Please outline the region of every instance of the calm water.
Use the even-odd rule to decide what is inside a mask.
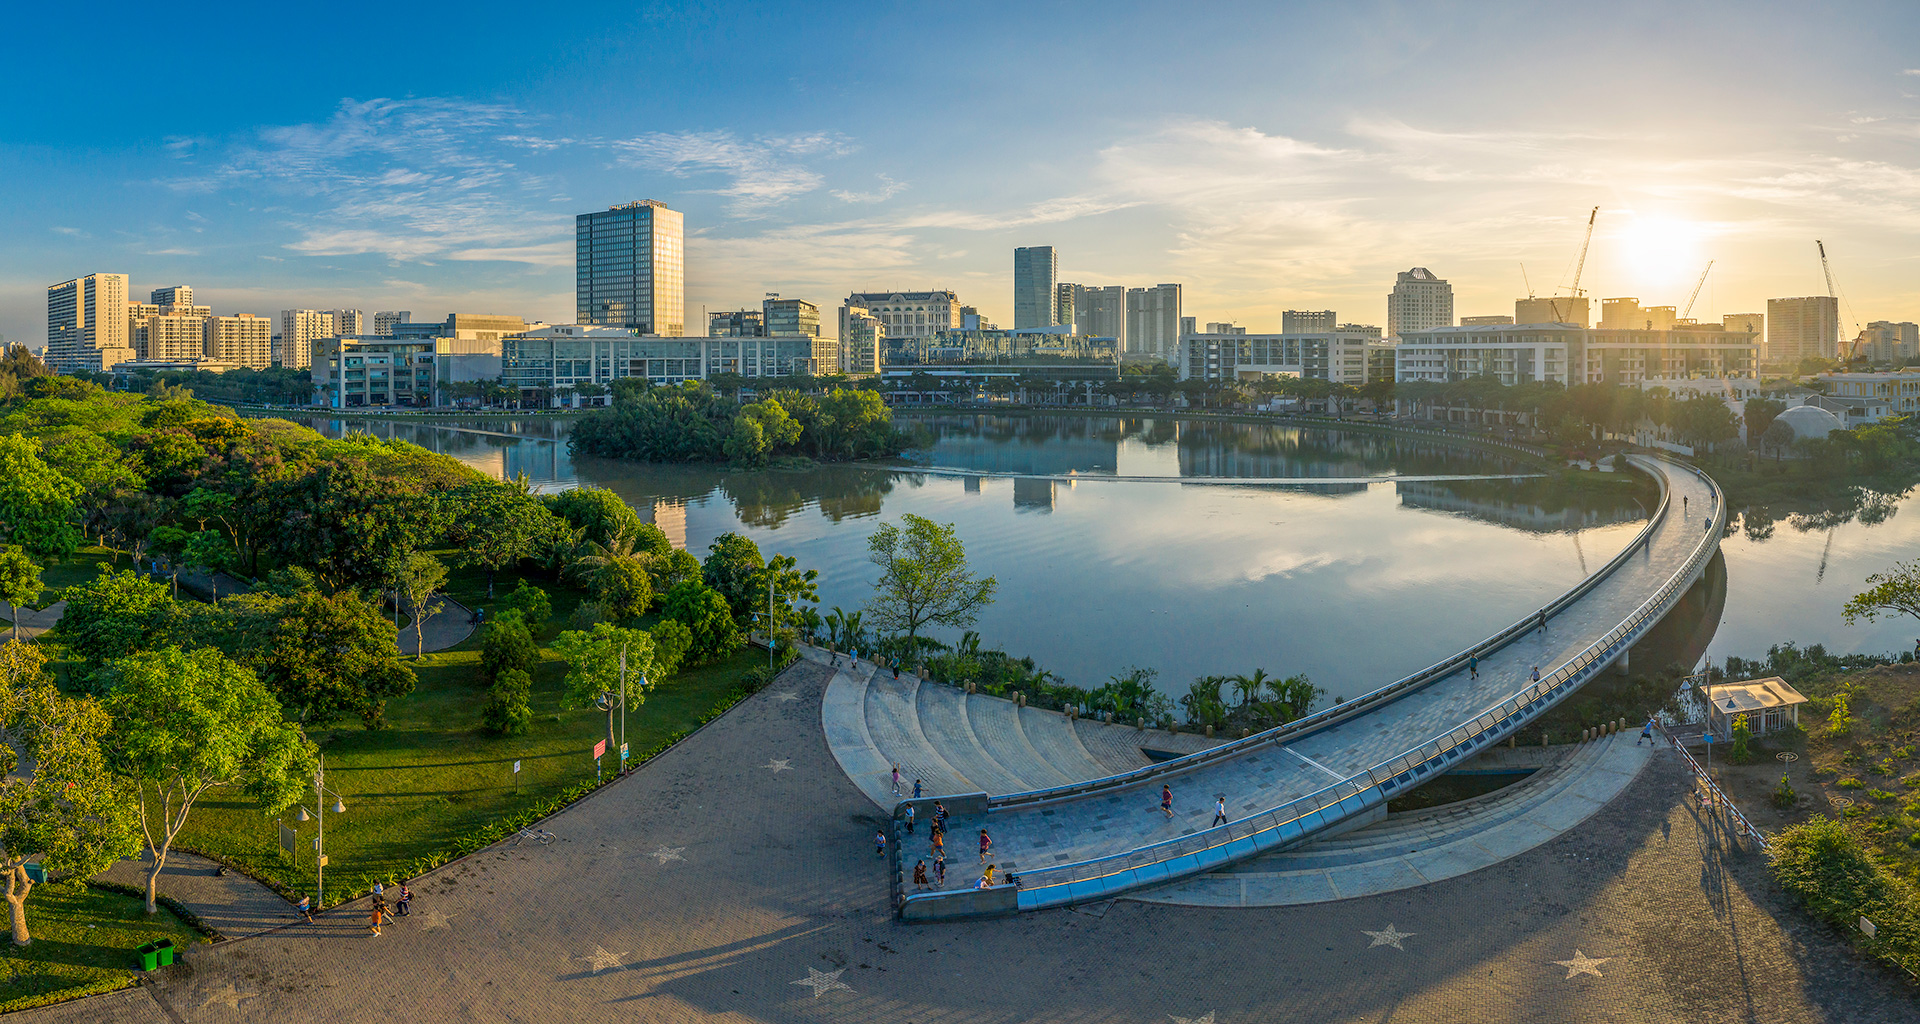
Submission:
[[[864,545],[873,525],[909,512],[956,524],[976,568],[999,578],[1000,598],[977,625],[987,644],[1030,655],[1074,683],[1095,683],[1131,664],[1159,670],[1162,688],[1179,694],[1196,674],[1305,671],[1335,695],[1352,695],[1418,669],[1513,621],[1600,565],[1632,538],[1645,514],[1637,504],[1563,506],[1535,484],[1507,479],[1394,481],[1383,477],[1494,476],[1516,471],[1498,456],[1365,434],[1130,418],[958,416],[926,419],[938,442],[913,462],[892,466],[829,466],[798,472],[655,466],[567,456],[564,422],[491,419],[425,424],[315,417],[304,422],[332,435],[350,427],[416,442],[500,477],[525,473],[541,489],[586,484],[611,488],[696,554],[719,534],[734,530],[820,571],[821,607],[863,605],[874,576]],[[1763,542],[1742,534],[1726,539],[1726,597],[1690,613],[1723,619],[1684,624],[1692,651],[1757,656],[1780,638],[1873,652],[1909,647],[1913,630],[1904,623],[1846,628],[1837,611],[1867,574],[1920,547],[1920,511],[1910,496],[1886,522],[1804,532],[1783,520]],[[1207,478],[1325,480],[1313,485],[1214,486],[1180,482]],[[1008,479],[994,473],[1075,476],[1073,480]]]

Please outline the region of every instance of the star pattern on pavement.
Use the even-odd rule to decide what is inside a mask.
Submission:
[[[1399,932],[1393,923],[1389,923],[1383,931],[1362,930],[1364,934],[1370,936],[1372,940],[1368,948],[1372,948],[1385,945],[1404,951],[1403,940],[1412,937],[1417,933]]]
[[[649,855],[656,860],[657,864],[663,866],[670,861],[678,861],[685,862],[685,858],[681,855],[686,847],[673,847],[661,846]]]
[[[420,920],[419,927],[422,930],[445,929],[451,931],[449,921],[454,915],[448,915],[436,908],[427,911],[419,916]]]
[[[1215,1024],[1215,1011],[1210,1011],[1203,1016],[1194,1018],[1185,1018],[1172,1015],[1168,1015],[1171,1020],[1178,1024]]]
[[[795,691],[787,691],[779,693],[773,695],[772,699],[776,701],[787,702],[799,700],[799,694]]]
[[[1581,950],[1576,949],[1574,958],[1566,961],[1553,961],[1557,965],[1567,967],[1566,981],[1582,974],[1590,974],[1597,978],[1603,976],[1598,968],[1602,964],[1607,962],[1612,958],[1589,958]]]
[[[239,992],[232,983],[228,982],[218,989],[213,990],[201,1004],[202,1008],[218,1004],[223,1005],[231,1009],[237,1010],[239,1001],[252,998],[252,994]]]
[[[769,769],[776,774],[782,771],[793,770],[791,764],[791,758],[787,759],[770,759],[769,763],[761,767]]]
[[[572,958],[589,963],[593,974],[597,974],[607,970],[616,970],[624,968],[621,958],[628,953],[613,953],[596,944],[591,955]]]
[[[825,992],[838,989],[853,992],[852,987],[839,979],[846,968],[824,973],[808,966],[808,977],[790,982],[790,984],[807,986],[811,988],[816,999]]]

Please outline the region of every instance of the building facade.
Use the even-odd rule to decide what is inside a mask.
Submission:
[[[411,311],[376,311],[372,318],[372,333],[376,336],[389,337],[393,335],[393,328],[395,324],[410,322],[411,316]]]
[[[1153,356],[1172,362],[1176,356],[1182,334],[1182,289],[1180,284],[1163,283],[1150,287],[1126,289],[1126,350],[1129,354]]]
[[[864,308],[842,306],[840,321],[840,369],[845,373],[853,375],[870,375],[880,373],[887,337],[885,326],[879,318],[872,315]]]
[[[713,312],[708,314],[707,337],[766,337],[766,327],[763,310],[739,310],[735,311]]]
[[[878,292],[852,293],[844,303],[845,307],[863,309],[881,321],[885,328],[886,336],[891,339],[931,337],[936,332],[960,326],[959,316],[960,304],[956,294],[948,289],[911,292]]]
[[[193,288],[189,285],[176,285],[150,290],[150,303],[156,307],[193,306]]]
[[[1014,254],[1014,330],[1044,328],[1058,325],[1057,309],[1058,257],[1052,246],[1016,247]]]
[[[304,369],[312,366],[313,343],[319,340],[339,336],[332,312],[308,309],[282,310],[280,317],[280,349],[273,354],[276,365],[290,369]]]
[[[1920,356],[1920,326],[1912,322],[1873,321],[1866,326],[1858,354],[1875,363],[1888,364],[1901,364]]]
[[[47,365],[59,373],[71,373],[77,370],[104,371],[135,356],[129,339],[128,276],[124,274],[91,274],[47,287]]]
[[[1451,326],[1454,321],[1454,300],[1450,284],[1422,266],[1398,274],[1395,286],[1388,296],[1386,329],[1388,338],[1399,339],[1409,332]]]
[[[317,403],[331,408],[431,406],[434,402],[435,358],[433,341],[426,339],[400,339],[367,335],[358,337],[332,337],[317,339],[312,343],[310,371]]]
[[[1515,316],[1508,322],[1519,323],[1566,323],[1585,328],[1590,325],[1589,312],[1589,300],[1585,295],[1533,297],[1515,300]]]
[[[1211,324],[1207,332],[1187,334],[1182,338],[1178,372],[1181,379],[1229,381],[1276,375],[1328,380],[1358,386],[1366,383],[1369,376],[1369,351],[1385,344],[1363,334],[1324,332],[1293,334],[1250,334],[1241,329],[1221,330],[1229,325]]]
[[[1823,375],[1820,379],[1827,384],[1829,395],[1843,402],[1852,400],[1875,399],[1885,403],[1889,416],[1920,416],[1920,370],[1872,373],[1836,373]]]
[[[644,200],[576,216],[576,317],[579,325],[616,327],[647,335],[678,337],[685,333],[684,296],[685,257],[683,215],[654,200]]]
[[[1677,308],[1673,306],[1659,306],[1643,307],[1637,298],[1631,297],[1602,298],[1602,313],[1599,328],[1611,330],[1641,330],[1664,331],[1673,329],[1679,319]]]
[[[1487,316],[1473,316],[1460,318],[1460,326],[1488,326],[1514,324],[1516,319],[1512,316],[1500,315],[1489,315]]]
[[[1807,357],[1837,358],[1840,332],[1837,299],[1831,295],[1767,299],[1766,359],[1769,363],[1792,365]]]
[[[784,299],[776,296],[764,299],[762,312],[767,337],[821,337],[820,307],[804,299]]]
[[[1081,335],[1114,338],[1123,352],[1127,349],[1126,334],[1127,327],[1126,302],[1127,289],[1122,286],[1090,286],[1063,282],[1057,286],[1056,325],[1071,325]]]
[[[543,396],[556,401],[563,391],[583,383],[607,385],[620,378],[639,377],[664,386],[705,379],[715,374],[734,373],[754,378],[829,373],[838,366],[838,346],[833,340],[807,336],[691,338],[638,335],[626,329],[593,325],[557,325],[538,328],[502,339],[501,381],[531,401]]]
[[[273,319],[269,317],[243,313],[234,315],[208,317],[205,322],[204,353],[208,358],[251,369],[263,369],[272,366]]]
[[[1490,375],[1508,386],[1528,381],[1568,384],[1591,383],[1638,384],[1647,378],[1750,377],[1758,373],[1759,344],[1752,336],[1713,326],[1657,331],[1596,328],[1583,329],[1560,323],[1447,327],[1409,333],[1396,348],[1396,378],[1400,381],[1456,381]]]
[[[1295,310],[1284,310],[1282,314],[1282,334],[1314,334],[1335,332],[1338,327],[1338,317],[1334,310],[1315,311]]]
[[[1736,313],[1723,316],[1722,321],[1723,328],[1729,332],[1744,333],[1754,335],[1757,342],[1761,344],[1763,354],[1765,350],[1766,317],[1764,313]]]

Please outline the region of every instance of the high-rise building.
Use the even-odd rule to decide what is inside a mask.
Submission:
[[[1664,331],[1673,329],[1678,318],[1678,309],[1673,306],[1642,307],[1636,297],[1602,298],[1601,303],[1602,314],[1598,328],[1612,330],[1643,330]]]
[[[276,364],[287,369],[306,369],[312,366],[313,341],[340,336],[332,312],[308,309],[282,310],[280,317],[280,348],[272,355]]]
[[[129,338],[128,276],[124,274],[91,274],[47,287],[48,338],[46,363],[53,369],[66,374],[80,369],[102,371],[134,357]]]
[[[1078,284],[1066,282],[1058,282],[1055,287],[1055,296],[1053,318],[1053,325],[1073,325],[1079,323],[1075,310],[1085,311],[1084,287]]]
[[[1764,346],[1765,325],[1765,313],[1732,313],[1723,316],[1723,326],[1724,330],[1753,334],[1757,336]]]
[[[1920,355],[1920,327],[1912,322],[1873,321],[1867,324],[1858,354],[1874,363],[1899,364]]]
[[[1399,339],[1404,332],[1454,325],[1453,295],[1450,283],[1437,277],[1424,267],[1416,267],[1398,274],[1396,283],[1388,298],[1386,331],[1390,338]]]
[[[1331,310],[1319,311],[1284,310],[1282,314],[1282,334],[1309,333],[1331,333],[1337,328],[1337,313]]]
[[[914,292],[878,292],[854,293],[845,300],[844,306],[863,308],[883,322],[887,339],[931,338],[936,332],[959,326],[960,303],[955,292],[948,290]]]
[[[763,310],[740,310],[736,311],[709,312],[706,337],[765,337],[767,332]]]
[[[1588,296],[1547,296],[1515,300],[1515,313],[1512,322],[1518,324],[1545,323],[1568,323],[1584,328],[1589,326],[1590,309]]]
[[[883,322],[863,307],[842,306],[840,317],[841,371],[851,374],[876,374],[880,373],[885,346],[886,330]]]
[[[1014,254],[1014,329],[1046,328],[1057,324],[1058,257],[1052,246],[1016,247]]]
[[[683,215],[654,200],[644,200],[576,216],[576,322],[581,325],[626,327],[642,335],[681,336],[685,333],[684,298],[685,255]]]
[[[1771,363],[1793,365],[1808,357],[1836,358],[1838,354],[1839,338],[1838,301],[1830,295],[1771,299],[1767,300],[1766,360]]]
[[[152,305],[163,307],[174,306],[193,306],[193,288],[188,285],[176,285],[155,289],[150,292],[150,301]]]
[[[775,296],[764,299],[762,312],[766,335],[772,337],[787,337],[798,336],[821,337],[819,307],[803,299],[783,299]]]
[[[394,324],[411,322],[411,311],[377,311],[372,315],[373,333],[376,336],[392,336]]]
[[[1129,288],[1125,294],[1125,352],[1140,355],[1151,355],[1170,360],[1175,356],[1182,332],[1181,285],[1163,283],[1151,287]]]
[[[135,347],[138,359],[177,362],[196,361],[206,357],[206,325],[211,316],[174,313],[169,312],[147,318],[143,327],[139,345]]]
[[[229,316],[209,316],[204,322],[204,353],[208,358],[233,363],[246,368],[263,369],[272,365],[273,320],[269,317],[243,313]]]
[[[357,337],[369,334],[365,312],[357,309],[340,309],[331,311],[334,321],[334,330],[339,337]]]

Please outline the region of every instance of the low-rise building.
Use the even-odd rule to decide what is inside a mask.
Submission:
[[[332,408],[433,406],[434,402],[434,340],[364,335],[316,339],[311,342],[312,363],[310,368],[317,404]]]
[[[1683,326],[1663,331],[1600,327],[1588,329],[1560,323],[1443,327],[1407,333],[1397,351],[1397,380],[1452,382],[1478,376],[1491,376],[1510,386],[1523,381],[1636,384],[1649,378],[1748,377],[1757,375],[1760,348],[1756,336],[1712,325]]]
[[[1861,373],[1835,373],[1823,375],[1818,379],[1826,385],[1828,397],[1844,402],[1861,399],[1877,399],[1886,406],[1888,415],[1899,416],[1920,415],[1920,370]]]
[[[554,324],[502,338],[501,379],[506,386],[520,391],[524,400],[554,399],[581,384],[608,385],[619,378],[640,377],[662,386],[704,379],[719,373],[735,373],[752,378],[823,374],[839,368],[838,346],[835,340],[809,336],[692,338],[639,335],[629,328]]]
[[[1220,380],[1257,379],[1264,376],[1293,376],[1360,385],[1368,380],[1369,352],[1386,343],[1362,333],[1253,334],[1227,324],[1209,324],[1207,331],[1183,335],[1177,369],[1181,379]]]

